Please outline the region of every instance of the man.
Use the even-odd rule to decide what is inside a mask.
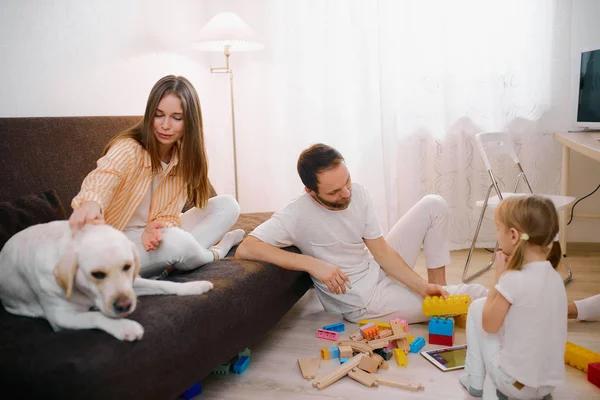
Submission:
[[[288,269],[308,272],[312,277],[317,294],[326,311],[340,313],[351,322],[385,316],[391,318],[399,316],[411,323],[427,320],[422,311],[422,300],[424,296],[469,293],[473,299],[485,296],[488,291],[480,285],[445,286],[445,267],[450,261],[446,235],[447,206],[442,197],[430,195],[423,198],[393,227],[385,239],[366,190],[360,185],[352,182],[343,157],[336,149],[323,144],[316,144],[303,151],[298,160],[297,169],[306,191],[254,230],[239,246],[235,257],[267,261]],[[423,246],[427,262],[429,283],[420,277],[413,269],[420,251]],[[290,253],[279,248],[296,245],[303,254]]]

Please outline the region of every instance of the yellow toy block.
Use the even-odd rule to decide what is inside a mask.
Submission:
[[[407,356],[403,349],[395,348],[394,351],[395,358],[399,366],[407,366],[407,362],[408,362]]]
[[[389,322],[385,322],[373,320],[362,320],[360,321],[359,322],[359,327],[361,327],[367,324],[372,322],[376,326],[380,329],[379,330],[387,329],[391,329],[391,326]]]
[[[409,345],[415,340],[415,337],[411,335],[407,335],[406,339]]]
[[[329,348],[321,348],[321,357],[323,360],[327,360],[330,359],[330,355],[328,349]]]
[[[455,316],[454,319],[455,323],[455,327],[460,327],[464,329],[466,329],[466,324],[467,314],[460,314],[462,315]]]
[[[587,373],[589,364],[592,363],[600,362],[600,354],[594,352],[585,348],[570,342],[567,342],[566,345],[564,357],[565,363],[583,371]]]
[[[426,316],[438,316],[451,315],[466,314],[471,303],[471,299],[469,295],[465,294],[459,294],[457,295],[451,295],[446,298],[435,296],[427,296],[423,301],[423,311]]]

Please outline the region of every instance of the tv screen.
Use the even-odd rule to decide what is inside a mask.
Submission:
[[[582,52],[581,57],[581,64],[580,71],[577,119],[577,123],[584,123],[588,122],[595,123],[600,123],[600,49]]]

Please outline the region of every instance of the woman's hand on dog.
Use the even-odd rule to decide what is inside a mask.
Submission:
[[[142,243],[147,252],[158,248],[162,239],[162,234],[160,230],[165,227],[161,222],[153,221],[148,223],[142,235]]]
[[[86,223],[99,224],[104,224],[104,220],[101,211],[101,207],[97,202],[93,201],[87,201],[82,204],[81,207],[73,212],[69,219],[69,223],[73,234],[77,233]]]

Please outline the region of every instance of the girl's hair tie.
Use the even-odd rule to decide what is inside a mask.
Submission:
[[[529,235],[526,233],[522,233],[520,237],[520,239],[524,241],[528,241],[529,239]]]
[[[559,240],[559,236],[557,233],[553,240],[554,242],[558,242]]]

